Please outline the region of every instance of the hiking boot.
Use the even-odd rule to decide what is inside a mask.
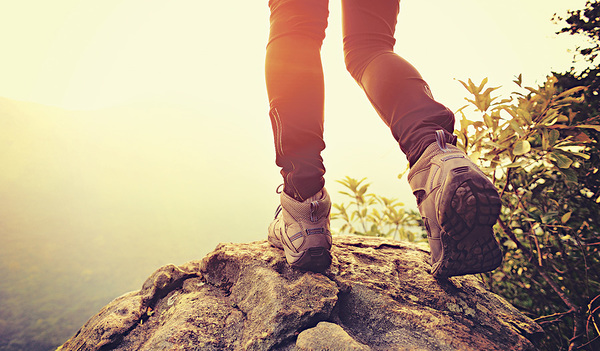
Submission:
[[[281,191],[280,198],[281,204],[277,209],[274,220],[269,227],[268,234],[268,239],[271,245],[284,250],[287,261],[292,267],[319,272],[328,268],[331,262],[330,250],[332,245],[332,238],[330,232],[330,218],[331,202],[328,194],[324,188],[319,193],[303,202],[298,201]]]
[[[502,262],[502,253],[494,236],[492,227],[497,220],[501,209],[501,200],[495,187],[487,177],[465,154],[462,150],[451,144],[452,140],[440,129],[436,134],[436,142],[429,145],[410,171],[408,181],[417,199],[417,203],[427,231],[431,253],[432,275],[437,278],[487,272],[496,269]]]

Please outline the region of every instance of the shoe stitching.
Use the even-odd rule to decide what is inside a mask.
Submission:
[[[436,177],[437,173],[441,170],[441,167],[436,167],[436,168],[433,173],[434,174],[430,174],[430,183],[429,187],[430,189],[429,193],[431,193],[435,190],[434,185],[435,175]]]
[[[303,231],[301,231],[297,233],[290,237],[289,238],[290,241],[292,242],[304,236],[303,233]]]
[[[285,240],[281,240],[283,246],[287,247],[288,249],[289,250],[295,253],[298,253],[298,250],[294,247],[293,243],[289,242]]]
[[[464,158],[465,156],[461,154],[453,154],[455,155],[450,155],[440,159],[442,160],[440,161],[445,161],[443,162],[453,159],[460,158]]]
[[[329,234],[329,232],[326,228],[320,227],[321,228],[317,228],[307,229],[306,231],[307,235],[314,235],[318,234],[325,235]]]
[[[294,241],[304,236],[304,232],[307,235],[330,235],[330,231],[325,228],[321,227],[319,228],[314,228],[308,229],[298,232],[289,238],[289,240],[293,242]]]

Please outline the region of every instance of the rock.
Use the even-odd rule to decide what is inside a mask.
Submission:
[[[286,263],[282,252],[264,241],[244,244],[221,244],[204,258],[178,267],[171,265],[160,268],[144,284],[141,290],[124,295],[111,302],[81,328],[78,333],[61,346],[60,350],[356,350],[535,350],[534,342],[544,332],[536,323],[522,314],[502,298],[486,290],[476,276],[455,277],[439,282],[429,274],[428,253],[414,244],[384,239],[343,235],[334,237],[333,264],[324,274],[293,270]]]
[[[299,350],[321,350],[344,351],[364,351],[371,349],[365,345],[359,343],[355,340],[341,327],[337,324],[326,322],[319,322],[316,327],[304,330],[298,336],[296,343],[296,348]]]

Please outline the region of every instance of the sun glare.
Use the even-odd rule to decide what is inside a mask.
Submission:
[[[163,1],[157,0],[109,0],[98,2],[67,0],[56,3],[36,0],[6,2],[0,14],[0,41],[3,46],[5,63],[0,69],[0,96],[72,109],[91,110],[125,104],[150,102],[190,108],[215,117],[213,129],[225,128],[227,124],[246,129],[247,135],[260,136],[261,142],[269,143],[271,138],[267,115],[268,105],[264,80],[264,60],[269,21],[268,1],[202,2],[194,0]],[[457,80],[489,78],[492,85],[504,85],[510,91],[512,78],[522,72],[528,85],[542,81],[551,70],[565,70],[570,67],[572,55],[568,50],[576,46],[568,36],[556,37],[557,27],[549,21],[554,13],[565,13],[568,8],[582,8],[585,0],[511,0],[500,3],[488,1],[466,0],[450,2],[440,0],[426,1],[402,1],[396,34],[396,51],[416,66],[430,86],[436,99],[455,110],[463,105],[465,92]],[[405,161],[384,125],[369,104],[363,93],[345,70],[342,52],[340,3],[331,0],[329,26],[322,52],[326,89],[326,149],[324,155],[330,179],[339,179],[348,174],[363,176],[365,168],[384,188],[392,188],[395,177],[377,170],[390,164],[396,165],[391,173],[403,171]],[[405,183],[400,193],[410,193]]]
[[[3,44],[5,66],[0,67],[3,79],[0,85],[0,96],[71,108],[92,109],[144,98],[168,98],[191,101],[222,100],[232,99],[232,89],[237,100],[244,97],[253,102],[264,99],[263,62],[268,26],[268,12],[267,1],[210,2],[184,0],[167,2],[155,0],[110,0],[99,2],[68,0],[57,3],[35,0],[26,0],[6,3],[0,16],[0,40]],[[464,0],[456,2],[437,1],[433,2],[403,1],[397,31],[397,51],[411,61],[424,75],[439,98],[452,102],[461,100],[456,79],[489,77],[501,85],[520,73],[533,80],[540,80],[551,69],[565,69],[570,64],[571,54],[566,52],[568,41],[552,37],[555,29],[549,21],[553,13],[583,6],[584,0],[560,1],[516,0],[500,3]],[[330,5],[330,24],[323,52],[324,66],[333,72],[326,76],[328,88],[336,92],[349,83],[347,77],[339,79],[336,72],[342,72],[339,3],[332,1]]]

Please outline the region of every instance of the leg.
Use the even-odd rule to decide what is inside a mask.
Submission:
[[[417,199],[417,203],[427,231],[431,252],[432,274],[437,278],[490,271],[499,266],[503,256],[494,237],[492,227],[499,215],[501,203],[496,189],[486,176],[453,144],[456,140],[453,135],[454,116],[448,109],[434,100],[427,85],[414,67],[393,52],[396,19],[399,9],[399,0],[342,0],[344,20],[344,49],[347,68],[362,88],[381,117],[385,121],[408,158],[411,168],[408,181]]]
[[[399,8],[399,0],[379,0],[375,1],[355,0],[342,0],[345,62],[349,72],[362,88],[380,116],[390,128],[394,137],[407,157],[412,166],[428,145],[435,141],[435,132],[440,129],[445,130],[449,136],[453,132],[454,117],[452,112],[434,100],[427,84],[416,69],[404,59],[393,52],[395,42],[394,35]]]
[[[269,227],[268,241],[274,246],[284,250],[287,261],[293,267],[318,271],[326,269],[331,263],[330,247],[332,243],[329,229],[330,199],[325,189],[323,176],[325,171],[320,153],[325,147],[323,139],[324,88],[320,51],[327,24],[328,10],[328,0],[270,0],[271,26],[266,58],[266,81],[270,104],[270,116],[275,140],[276,162],[284,179],[284,188],[280,198],[281,203],[274,220]]]
[[[270,115],[275,140],[276,160],[284,179],[284,192],[301,202],[320,191],[324,184],[323,176],[325,171],[320,153],[325,147],[323,138],[324,90],[323,75],[320,54],[321,45],[325,35],[328,13],[328,0],[271,0],[269,4],[271,11],[271,25],[266,57],[266,81],[270,107]]]

